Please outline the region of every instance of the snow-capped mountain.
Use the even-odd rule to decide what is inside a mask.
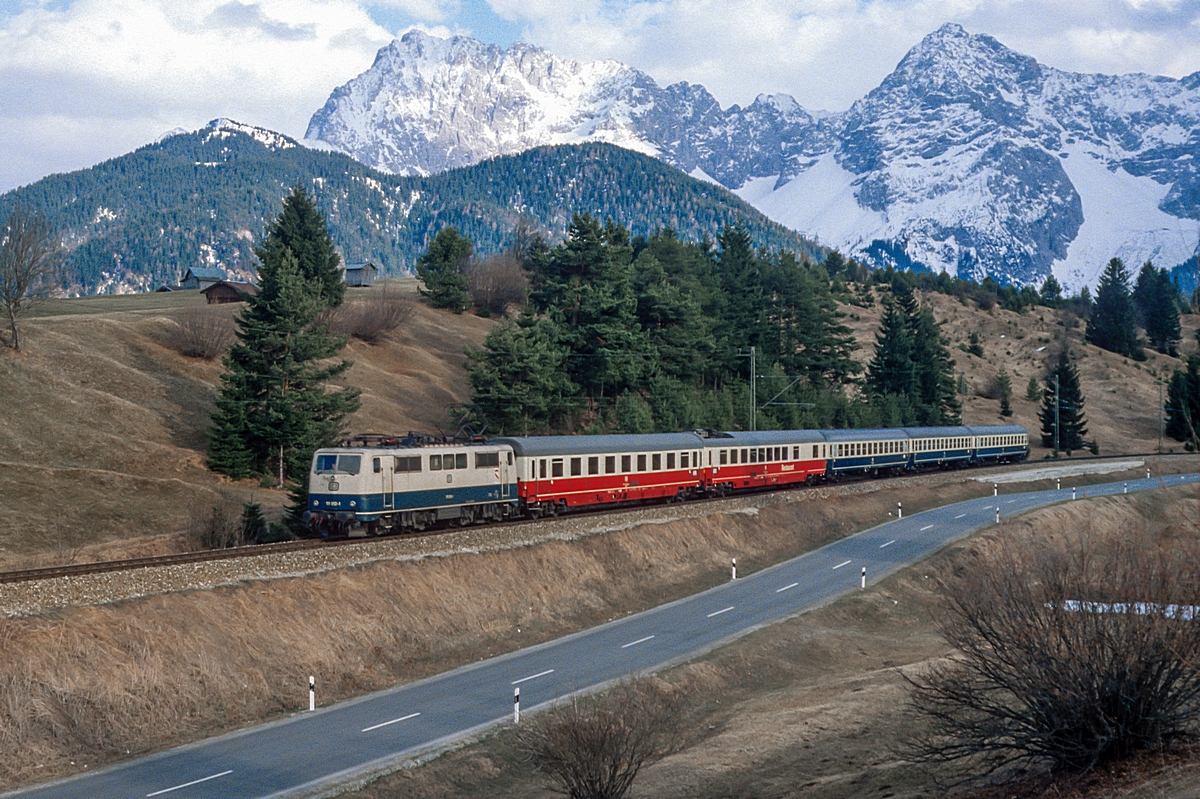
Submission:
[[[661,88],[650,76],[614,61],[577,63],[521,43],[504,50],[463,36],[444,40],[414,31],[381,50],[371,68],[334,92],[310,123],[306,138],[326,143],[373,167],[404,174],[427,174],[544,144],[601,140],[648,153],[693,175],[726,185],[774,220],[877,265],[891,263],[1019,283],[1038,283],[1052,271],[1071,289],[1094,284],[1107,259],[1120,255],[1132,269],[1147,259],[1172,268],[1196,254],[1200,209],[1200,71],[1181,80],[1143,75],[1108,76],[1065,73],[1008,49],[994,39],[947,24],[916,45],[879,87],[841,114],[811,114],[786,95],[760,95],[750,106],[724,109],[702,86],[680,83]]]

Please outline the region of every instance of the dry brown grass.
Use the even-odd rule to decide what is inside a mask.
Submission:
[[[363,298],[350,300],[331,312],[329,322],[331,331],[343,335],[348,335],[370,344],[379,344],[391,333],[413,318],[416,304],[411,297],[390,295],[382,288]]]
[[[184,356],[209,360],[214,360],[223,356],[236,335],[231,315],[221,304],[213,306],[191,306],[184,308],[174,315],[177,329],[172,343],[175,349]]]

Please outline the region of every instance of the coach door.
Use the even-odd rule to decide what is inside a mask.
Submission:
[[[513,457],[511,452],[499,452],[499,471],[501,482],[501,498],[506,499],[510,498],[510,472],[513,467],[509,460]],[[531,460],[531,467],[533,463]]]
[[[386,510],[394,509],[394,470],[395,472],[394,459],[392,456],[383,456],[380,458],[383,478],[383,508]]]

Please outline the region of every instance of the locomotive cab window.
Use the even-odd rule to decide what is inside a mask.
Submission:
[[[361,455],[345,455],[327,454],[329,455],[318,455],[316,472],[321,473],[335,473],[358,474],[361,467]]]
[[[429,461],[430,459],[430,470],[433,471],[442,470],[442,455],[431,455]]]

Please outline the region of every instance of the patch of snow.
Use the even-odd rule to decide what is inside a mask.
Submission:
[[[190,132],[181,127],[176,127],[163,133],[154,140],[155,145],[176,136],[188,134]]]
[[[1144,465],[1144,460],[1127,460],[1123,461],[1082,463],[1059,466],[1052,466],[1023,470],[1006,474],[978,477],[972,478],[981,483],[1011,483],[1030,482],[1048,479],[1085,475],[1107,474],[1139,468]]]
[[[1119,256],[1133,275],[1147,261],[1152,261],[1156,266],[1170,268],[1181,264],[1193,255],[1196,244],[1196,221],[1175,217],[1160,210],[1159,205],[1171,187],[1155,182],[1151,177],[1136,177],[1119,168],[1112,170],[1095,154],[1079,143],[1069,149],[1070,157],[1062,160],[1062,165],[1081,198],[1084,221],[1076,237],[1069,246],[1066,258],[1053,262],[1053,274],[1066,290],[1073,292],[1085,285],[1093,287],[1110,259]]]
[[[706,173],[703,169],[698,166],[696,166],[692,171],[688,173],[689,177],[706,182],[710,183],[717,186],[722,186],[719,182]]]
[[[92,220],[92,224],[97,224],[103,221],[111,221],[117,219],[117,214],[110,209],[104,206],[99,206]]]

